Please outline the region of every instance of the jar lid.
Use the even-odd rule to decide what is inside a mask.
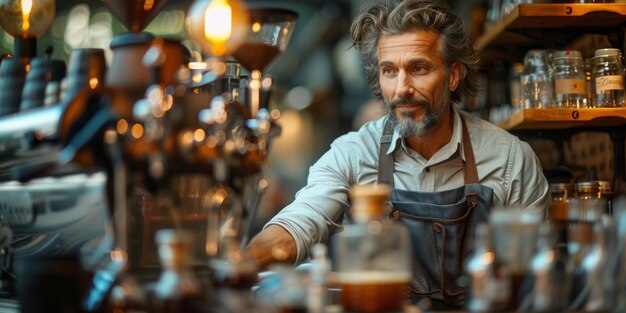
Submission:
[[[552,55],[553,60],[572,59],[578,59],[582,60],[582,55],[579,51],[575,50],[560,50],[555,52],[554,51],[553,57]]]
[[[615,48],[601,48],[603,49],[599,49],[595,50],[594,55],[594,57],[606,57],[610,56],[621,57],[621,52],[619,49]]]
[[[548,65],[548,53],[544,50],[532,49],[534,50],[529,50],[526,54],[524,58],[524,62],[525,70],[531,72],[539,68],[543,68],[547,69]]]
[[[366,185],[354,185],[351,187],[352,213],[354,217],[359,216],[375,216],[385,214],[386,208],[384,205],[389,196],[391,189],[387,184],[368,184]]]
[[[590,192],[611,192],[611,183],[608,181],[588,181],[584,182],[580,182],[576,184],[576,188],[577,192],[581,193]]]
[[[568,194],[569,195],[573,195],[575,190],[575,185],[572,183],[550,183],[550,190],[552,193],[559,192],[564,192]]]

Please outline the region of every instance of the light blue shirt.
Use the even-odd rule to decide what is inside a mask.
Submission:
[[[460,114],[464,115],[475,157],[480,183],[494,190],[494,208],[520,208],[540,211],[542,215],[550,204],[549,187],[538,159],[530,146],[504,130],[479,118],[453,110],[453,132],[451,140],[427,160],[406,145],[406,141],[395,132],[388,153],[394,153],[394,188],[415,191],[434,192],[452,189],[464,185],[462,162],[465,158],[462,147],[462,125],[460,121]],[[327,241],[329,236],[341,230],[344,213],[349,207],[349,191],[351,185],[377,182],[380,139],[387,116],[378,120],[367,123],[358,131],[349,133],[334,140],[330,148],[310,169],[307,185],[297,193],[294,201],[275,216],[265,225],[277,224],[286,229],[295,240],[297,249],[297,264],[305,260],[313,244]]]

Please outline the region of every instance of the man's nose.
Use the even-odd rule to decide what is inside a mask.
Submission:
[[[408,76],[405,72],[401,71],[398,76],[396,91],[396,96],[399,98],[408,98],[412,97],[416,89],[412,86],[411,81]]]

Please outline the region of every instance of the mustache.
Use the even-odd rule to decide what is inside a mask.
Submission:
[[[391,108],[398,107],[396,106],[411,105],[422,105],[427,107],[429,106],[429,102],[428,101],[424,99],[406,98],[401,98],[393,100],[389,103],[389,104]]]

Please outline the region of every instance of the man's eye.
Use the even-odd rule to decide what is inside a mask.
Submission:
[[[385,75],[392,75],[394,72],[394,70],[390,68],[383,68],[382,70],[382,74]]]
[[[426,69],[424,67],[420,66],[416,66],[412,68],[412,72],[417,73],[421,73],[425,71]]]

